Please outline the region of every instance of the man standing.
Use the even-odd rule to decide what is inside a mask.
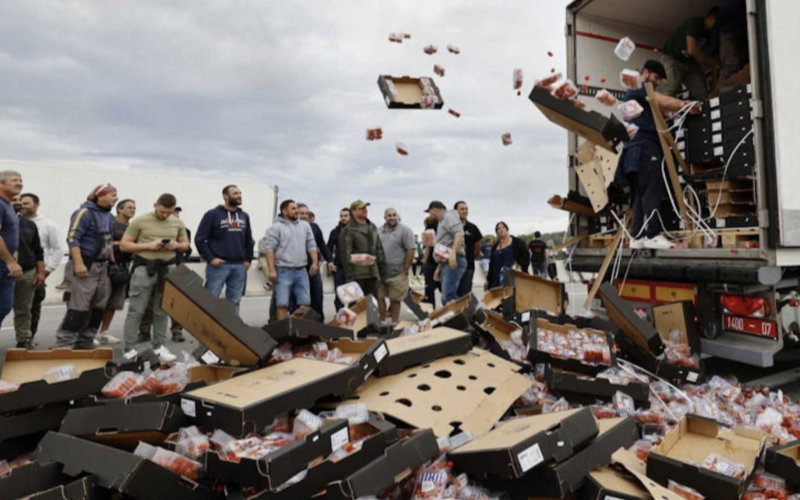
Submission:
[[[690,17],[681,24],[665,43],[661,57],[666,73],[664,86],[661,92],[669,96],[675,96],[680,92],[682,83],[686,85],[692,99],[703,99],[708,96],[704,71],[701,64],[705,64],[715,70],[719,70],[722,64],[701,48],[701,42],[711,39],[711,30],[715,26],[719,8],[714,5],[704,17]]]
[[[135,216],[136,206],[134,200],[125,199],[118,202],[116,206],[116,217],[112,224],[112,241],[114,257],[114,265],[130,271],[131,254],[120,251],[120,242],[131,220]],[[127,296],[128,282],[120,284],[111,284],[111,295],[105,309],[98,339],[100,344],[117,344],[119,340],[106,333],[116,311],[123,309]]]
[[[309,277],[318,273],[317,249],[312,230],[307,222],[299,220],[297,204],[292,199],[282,201],[280,208],[280,215],[265,233],[269,279],[274,285],[273,300],[276,306],[278,320],[288,317],[289,298],[293,295],[298,305],[310,305]],[[310,256],[312,266],[305,270]]]
[[[475,257],[480,255],[480,243],[483,236],[477,226],[468,220],[469,210],[467,203],[464,201],[459,201],[455,203],[454,208],[458,213],[464,230],[464,240],[467,266],[463,275],[460,281],[457,294],[459,298],[472,292],[473,279],[475,268]]]
[[[356,200],[350,204],[351,219],[340,235],[339,248],[341,252],[341,260],[345,270],[345,282],[356,281],[365,295],[372,294],[377,296],[377,286],[379,278],[385,275],[385,257],[376,226],[368,218],[368,203],[362,200]]]
[[[12,197],[12,205],[19,217],[19,237],[18,262],[22,269],[22,274],[16,281],[14,292],[14,325],[17,343],[16,348],[30,349],[32,336],[31,329],[31,307],[35,289],[44,283],[44,254],[39,238],[39,234],[36,224],[22,215],[22,206],[20,194]]]
[[[57,332],[55,347],[60,348],[90,349],[94,347],[94,340],[101,324],[105,308],[111,293],[111,287],[108,272],[108,261],[113,262],[112,241],[111,233],[113,220],[110,211],[117,201],[117,189],[110,184],[101,184],[94,188],[80,208],[72,214],[67,239],[69,249],[70,259],[65,268],[65,276],[69,285],[69,300],[66,313]]]
[[[234,304],[237,315],[240,301],[245,289],[247,274],[253,258],[254,246],[249,215],[240,208],[242,201],[242,193],[236,185],[230,185],[223,188],[222,194],[224,203],[205,213],[197,229],[195,244],[200,255],[206,260],[206,288],[216,296],[220,296],[224,285],[226,299]]]
[[[67,251],[56,225],[50,220],[38,214],[40,199],[36,194],[30,193],[21,194],[22,215],[36,224],[41,244],[44,254],[44,274],[45,280],[59,267],[64,256]],[[35,287],[31,308],[31,338],[36,335],[41,312],[41,305],[46,296],[46,284]]]
[[[133,354],[141,320],[149,301],[153,296],[153,331],[151,345],[162,363],[173,361],[177,358],[166,348],[168,318],[161,306],[161,301],[164,276],[176,267],[178,255],[187,251],[190,246],[184,224],[180,219],[172,216],[177,203],[175,196],[164,192],[155,202],[154,211],[134,219],[128,227],[120,243],[121,251],[135,254],[129,288],[129,307],[124,326],[124,338],[126,354]]]
[[[409,269],[414,259],[415,249],[412,230],[400,222],[400,218],[395,208],[386,208],[384,216],[385,224],[379,229],[379,235],[386,259],[386,273],[381,275],[378,291],[380,321],[386,321],[386,298],[390,300],[390,311],[393,324],[398,322],[402,302],[406,297],[409,287]]]
[[[442,304],[445,305],[458,298],[458,286],[467,266],[464,242],[464,229],[458,212],[454,210],[447,211],[445,205],[440,201],[432,201],[426,211],[433,218],[439,222],[436,234],[435,245],[450,249],[446,258],[440,257],[436,258],[436,251],[434,256],[438,264],[435,274],[435,280],[441,280],[442,292]]]
[[[433,248],[435,241],[435,235],[438,228],[438,220],[429,215],[425,219],[423,223],[425,229],[423,233],[423,244],[424,248],[422,262],[422,267],[424,282],[424,288],[425,302],[431,304],[435,309],[435,294],[437,289],[441,291],[441,283],[435,279],[438,266],[433,255]]]
[[[21,175],[15,171],[0,171],[0,324],[7,315],[11,311],[14,297],[14,288],[16,279],[22,275],[22,270],[15,257],[18,248],[19,234],[19,220],[10,202],[12,198],[20,193],[23,187]]]
[[[421,267],[424,253],[422,244],[419,240],[419,235],[414,233],[415,258],[412,264],[412,279],[418,278],[419,272],[419,268]]]
[[[349,222],[351,217],[349,208],[345,207],[340,210],[339,215],[339,224],[330,232],[327,244],[328,249],[332,257],[332,263],[329,264],[329,272],[333,272],[334,286],[336,288],[345,283],[344,270],[338,245],[339,241],[340,233]],[[336,294],[334,302],[337,311],[344,306]]]
[[[631,192],[631,205],[633,212],[632,240],[629,244],[630,249],[667,249],[671,247],[671,242],[661,235],[658,212],[661,202],[664,187],[661,172],[663,154],[651,108],[647,96],[645,84],[650,83],[656,88],[666,76],[664,66],[657,61],[647,60],[641,71],[641,87],[635,90],[627,89],[624,100],[636,100],[644,110],[639,116],[631,120],[639,129],[636,135],[624,144],[623,150],[615,176],[615,180],[620,183],[629,183]],[[655,101],[663,111],[677,111],[690,103],[655,91]],[[691,109],[692,114],[700,111],[697,106]]]
[[[327,263],[329,271],[330,272],[332,261],[331,255],[324,240],[324,237],[320,228],[314,221],[313,213],[309,211],[308,205],[299,202],[298,207],[298,216],[300,220],[305,221],[310,225],[315,240],[315,244],[322,259],[322,261]],[[324,322],[322,272],[318,272],[312,276],[309,272],[311,308],[318,313]]]
[[[531,256],[532,274],[540,277],[547,278],[547,263],[548,265],[547,245],[541,238],[541,233],[537,230],[534,234],[534,239],[530,242],[528,246]]]

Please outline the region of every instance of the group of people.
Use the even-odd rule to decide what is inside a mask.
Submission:
[[[31,348],[37,328],[47,277],[60,265],[65,252],[69,257],[64,269],[67,309],[57,331],[55,347],[89,349],[100,343],[124,343],[126,353],[135,354],[137,345],[147,340],[162,362],[177,358],[166,346],[169,328],[174,341],[182,341],[181,325],[170,322],[161,305],[164,277],[191,253],[191,234],[181,219],[176,197],[168,192],[158,196],[150,212],[137,216],[135,200],[119,199],[117,187],[107,184],[97,185],[71,217],[65,246],[53,222],[38,215],[39,197],[32,193],[22,194],[22,177],[18,172],[4,171],[0,173],[0,321],[13,309],[18,348]],[[482,231],[468,219],[468,203],[459,200],[450,211],[441,201],[433,201],[427,206],[423,244],[394,208],[385,208],[382,225],[376,226],[369,218],[369,203],[359,199],[339,211],[339,222],[326,239],[307,205],[287,199],[280,204],[280,213],[259,243],[257,256],[249,215],[241,209],[242,191],[232,184],[222,189],[222,203],[204,213],[194,236],[195,248],[205,262],[205,287],[216,296],[223,296],[238,310],[252,262],[259,257],[269,286],[273,289],[270,318],[283,319],[300,306],[309,306],[324,320],[321,268],[324,264],[336,287],[355,281],[366,295],[378,297],[380,319],[398,322],[403,300],[408,296],[412,267],[421,267],[426,280],[426,300],[435,305],[435,291],[439,288],[444,305],[472,291],[475,261],[484,255]],[[538,232],[529,246],[509,233],[507,224],[500,222],[496,228],[497,239],[489,250],[488,286],[500,285],[502,270],[512,267],[546,276],[547,249]],[[121,340],[107,333],[116,312],[128,304]],[[336,310],[346,306],[336,298]]]

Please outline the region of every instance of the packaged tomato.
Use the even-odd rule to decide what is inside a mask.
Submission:
[[[396,150],[400,155],[407,156],[408,154],[408,149],[407,147],[404,143],[398,142],[396,144]]]
[[[634,443],[634,444],[629,450],[633,452],[640,461],[646,462],[653,445],[650,441],[640,439]]]
[[[293,422],[292,433],[295,439],[301,439],[321,428],[323,424],[323,419],[305,409],[301,409],[296,415]]]
[[[503,133],[501,137],[502,142],[504,146],[507,146],[512,144],[512,138],[510,133]]]
[[[343,304],[348,304],[357,301],[363,297],[364,297],[363,291],[357,282],[349,282],[341,285],[336,288],[336,292],[339,299]]]
[[[4,394],[16,391],[19,387],[19,385],[9,382],[2,380],[0,380],[0,394]]]
[[[620,74],[620,82],[623,87],[635,90],[639,89],[641,86],[641,74],[637,71],[628,69],[624,69]]]
[[[618,43],[614,50],[615,54],[623,61],[628,61],[630,57],[635,50],[636,46],[634,42],[628,37],[623,37]]]
[[[375,263],[375,256],[368,254],[360,253],[355,254],[351,254],[350,258],[350,262],[355,265],[364,266],[369,266]]]
[[[560,72],[555,72],[554,67],[552,72],[552,74],[548,76],[538,80],[534,83],[538,86],[543,87],[549,87],[556,83],[562,76]]]
[[[192,460],[174,452],[158,447],[152,446],[144,442],[140,442],[134,452],[135,455],[149,460],[179,475],[195,480],[199,478],[202,466],[199,462]]]
[[[447,483],[447,473],[443,471],[437,471],[433,472],[425,472],[420,475],[414,494],[413,500],[437,500],[442,499]]]
[[[580,109],[584,109],[586,105],[585,104],[584,102],[576,98],[571,100],[574,105],[578,108]]]
[[[445,69],[441,66],[437,64],[434,64],[433,69],[434,73],[441,77],[445,77]]]
[[[458,118],[461,116],[461,113],[456,111],[451,108],[449,108],[447,112],[455,117]]]
[[[0,460],[0,477],[3,477],[10,473],[12,469],[6,460]]]
[[[111,398],[124,398],[135,390],[144,382],[144,378],[140,375],[130,371],[121,371],[114,376],[103,388],[101,391],[104,396]]]
[[[518,68],[514,68],[512,76],[513,90],[517,90],[521,88],[523,84],[523,74],[522,69]]]
[[[460,49],[456,46],[452,44],[448,44],[447,46],[447,50],[451,53],[454,54],[458,54],[460,53]]]
[[[65,364],[61,365],[55,366],[47,370],[43,373],[43,378],[46,382],[51,384],[73,379],[76,375],[75,364]]]
[[[423,52],[426,54],[431,55],[437,52],[438,50],[436,46],[431,44],[429,45],[428,45],[423,48]]]
[[[403,39],[403,37],[401,33],[395,33],[393,32],[389,34],[388,38],[390,42],[397,43],[402,43]]]
[[[183,439],[179,439],[175,446],[175,451],[180,454],[189,458],[196,459],[200,457],[211,449],[209,438],[203,434],[186,437]]]
[[[703,463],[703,467],[727,476],[737,479],[741,479],[745,477],[746,469],[744,465],[733,461],[714,453],[710,453]]]
[[[626,131],[629,137],[629,139],[633,139],[637,134],[639,130],[639,128],[636,124],[625,122],[623,122],[626,129]]]
[[[433,254],[435,262],[444,262],[449,259],[452,252],[452,248],[446,246],[441,244],[436,244],[434,248]]]
[[[577,88],[571,80],[568,79],[555,86],[551,94],[558,99],[563,100],[567,100],[577,96],[578,92]]]
[[[672,492],[677,494],[686,500],[705,500],[705,496],[701,494],[695,490],[689,487],[680,484],[670,479],[668,482],[668,489]]]
[[[432,229],[426,229],[422,234],[423,245],[427,247],[433,247],[435,242],[436,230]]]
[[[346,326],[352,326],[355,322],[358,317],[356,313],[347,307],[342,307],[338,312],[337,310],[336,318],[339,323]]]
[[[617,104],[618,100],[606,89],[600,89],[595,96],[596,99],[602,103],[607,106],[612,106]]]
[[[617,108],[623,120],[628,121],[632,120],[636,118],[641,115],[644,110],[642,106],[635,100],[632,99],[619,104]]]

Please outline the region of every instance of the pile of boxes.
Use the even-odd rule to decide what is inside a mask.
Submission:
[[[692,369],[664,355],[675,342],[685,342],[687,352],[697,350],[690,305],[681,303],[660,306],[643,319],[609,285],[600,291],[611,321],[565,316],[567,300],[562,284],[510,271],[503,287],[487,292],[480,302],[473,294],[431,312],[412,293],[406,302],[419,320],[387,327],[378,321],[374,297],[363,297],[351,308],[358,317],[352,324],[320,324],[310,311],[302,309],[289,318],[256,329],[240,322],[231,304],[212,296],[189,268],[181,267],[166,277],[162,306],[205,346],[196,352],[197,360],[167,367],[148,352],[128,361],[107,348],[90,351],[6,351],[0,373],[9,388],[0,397],[0,499],[21,497],[82,499],[117,496],[146,499],[184,498],[299,499],[409,498],[414,499],[574,498],[677,499],[687,492],[705,499],[786,498],[797,485],[800,443],[790,438],[800,434],[800,409],[767,391],[747,391],[715,377],[705,382],[702,367]],[[182,389],[176,392],[147,390],[164,373],[180,374]],[[140,382],[120,396],[106,387],[123,373]],[[709,412],[724,407],[729,411],[742,406],[742,417],[732,423]],[[44,373],[68,372],[63,379],[44,378]],[[763,496],[774,489],[785,496]]]

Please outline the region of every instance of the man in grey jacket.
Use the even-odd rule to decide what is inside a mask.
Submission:
[[[309,276],[314,276],[318,271],[318,251],[311,227],[307,222],[299,220],[297,204],[292,200],[284,200],[280,206],[280,215],[265,234],[269,279],[274,285],[274,299],[277,309],[277,320],[288,318],[289,295],[293,294],[298,305],[309,305],[310,301]],[[312,264],[306,273],[306,267],[310,256]]]

